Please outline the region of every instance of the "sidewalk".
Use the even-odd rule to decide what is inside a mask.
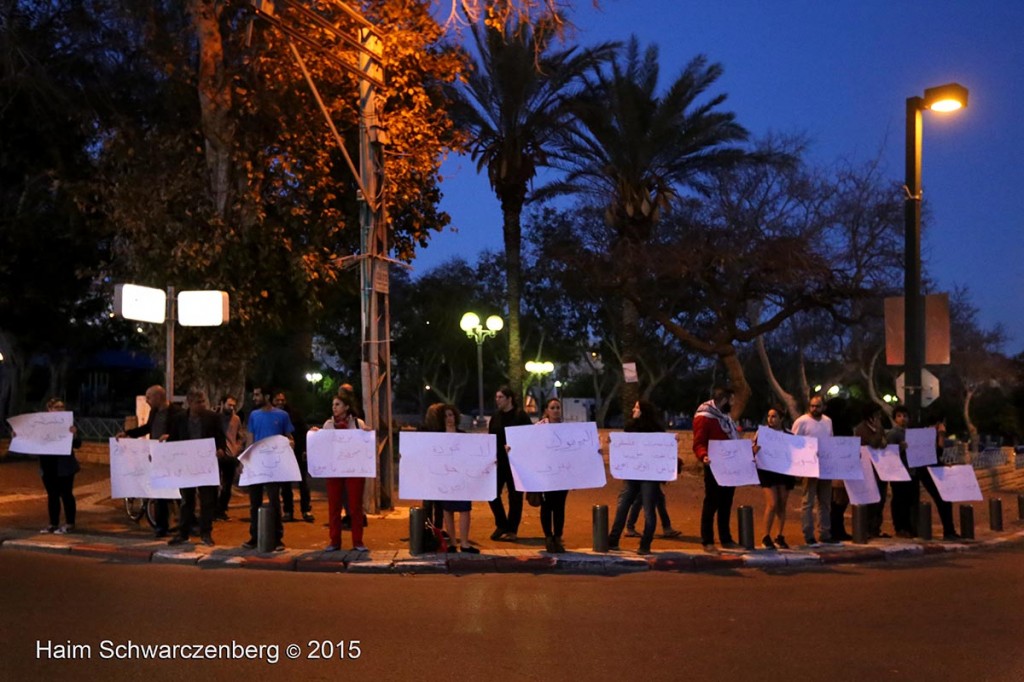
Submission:
[[[610,479],[604,489],[572,491],[568,498],[564,543],[569,550],[566,554],[547,554],[536,508],[526,505],[517,543],[489,541],[494,524],[487,503],[474,503],[471,536],[481,555],[459,553],[411,555],[408,550],[408,508],[420,502],[397,500],[395,510],[370,516],[363,540],[371,552],[322,552],[327,543],[326,500],[322,481],[313,481],[313,523],[285,523],[285,552],[265,554],[239,547],[248,536],[248,499],[236,491],[229,510],[230,520],[214,524],[214,548],[194,543],[171,547],[155,538],[144,520],[138,525],[128,519],[121,500],[110,500],[107,466],[84,463],[75,483],[78,512],[76,533],[62,536],[38,534],[47,523],[45,495],[34,458],[0,458],[0,549],[54,552],[119,561],[186,564],[206,568],[233,567],[300,571],[409,574],[418,573],[544,572],[613,574],[653,570],[688,572],[749,567],[779,569],[841,563],[894,560],[946,552],[961,552],[995,545],[1024,537],[1024,525],[1017,521],[1017,493],[1010,491],[988,494],[985,502],[974,504],[975,541],[953,542],[877,539],[865,545],[798,546],[801,536],[799,525],[800,487],[789,498],[786,531],[792,551],[734,550],[704,553],[697,532],[703,484],[695,471],[687,469],[678,481],[665,486],[672,523],[683,535],[668,540],[655,536],[652,556],[635,555],[639,539],[622,537],[620,552],[593,553],[592,509],[595,504],[608,505],[613,515],[619,483]],[[751,505],[754,509],[755,539],[763,536],[761,489],[748,487],[736,490],[736,506]],[[989,530],[989,498],[1002,499],[1004,532]],[[933,536],[942,538],[937,516],[933,511]],[[351,535],[343,533],[343,546],[351,548]],[[891,532],[886,511],[886,531]]]

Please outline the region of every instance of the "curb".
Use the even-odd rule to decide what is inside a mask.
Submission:
[[[417,575],[423,574],[544,573],[618,575],[651,571],[685,573],[690,572],[731,571],[747,568],[764,570],[898,561],[942,554],[955,554],[996,547],[1024,539],[1024,529],[981,542],[942,543],[933,541],[892,543],[884,546],[845,545],[813,551],[747,552],[724,551],[713,553],[677,551],[662,551],[646,556],[636,556],[622,552],[598,553],[583,549],[555,555],[542,552],[502,549],[478,555],[454,554],[411,554],[407,551],[386,550],[368,554],[353,551],[328,553],[317,550],[291,550],[280,553],[264,554],[232,548],[206,548],[195,545],[171,549],[159,543],[118,543],[94,536],[37,536],[4,529],[0,534],[0,549],[71,555],[122,563],[147,563],[198,567],[202,569],[232,568],[319,573],[347,573]]]

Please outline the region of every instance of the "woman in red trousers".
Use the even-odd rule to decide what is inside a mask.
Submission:
[[[351,526],[353,549],[362,552],[369,551],[363,543],[364,516],[362,503],[365,479],[360,477],[326,478],[328,502],[329,528],[329,543],[325,551],[338,551],[341,547],[341,536],[342,528],[341,515],[344,508],[351,520]],[[346,393],[341,393],[332,400],[332,417],[323,424],[324,429],[369,429],[365,423],[355,415],[354,398]]]

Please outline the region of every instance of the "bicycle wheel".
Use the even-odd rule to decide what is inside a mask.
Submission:
[[[157,528],[156,517],[156,509],[157,499],[149,499],[146,504],[144,512],[148,523],[153,528]],[[180,504],[178,500],[167,500],[168,506],[168,522],[173,527],[179,515]]]
[[[148,501],[143,498],[125,498],[124,500],[125,510],[128,517],[138,524],[146,513],[146,502]]]

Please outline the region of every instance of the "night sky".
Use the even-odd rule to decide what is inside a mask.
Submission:
[[[810,141],[809,162],[827,167],[845,159],[857,165],[881,157],[885,176],[903,181],[905,99],[936,85],[957,81],[971,91],[968,108],[952,114],[924,113],[923,184],[928,220],[924,227],[924,266],[942,291],[966,283],[985,327],[1001,322],[1010,338],[1003,350],[1013,355],[1024,350],[1024,136],[1019,122],[1024,115],[1024,3],[1016,0],[957,2],[950,0],[771,1],[601,0],[599,9],[580,1],[571,17],[577,29],[570,39],[583,44],[626,39],[634,32],[644,46],[654,41],[659,47],[663,83],[667,83],[699,52],[726,69],[715,91],[728,93],[726,105],[755,138],[771,132],[804,134]],[[434,238],[413,265],[419,274],[457,254],[472,262],[481,249],[501,250],[500,210],[492,191],[469,158],[451,157],[443,167],[443,208],[453,217],[453,228]]]

